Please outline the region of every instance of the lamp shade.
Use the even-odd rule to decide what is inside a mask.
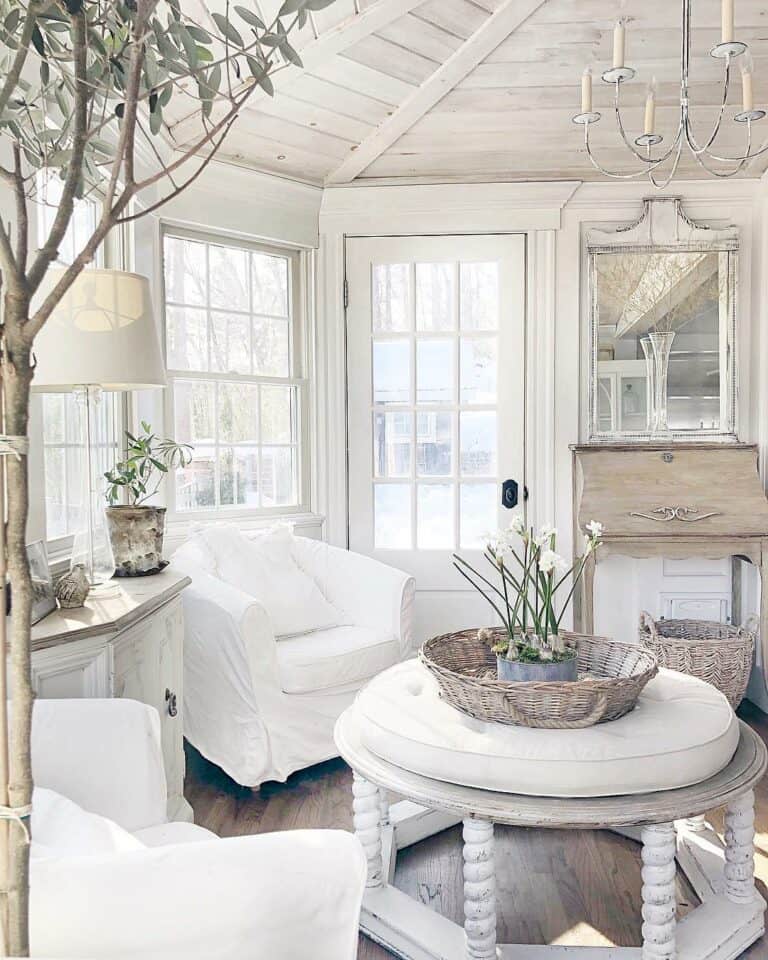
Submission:
[[[137,274],[107,269],[87,269],[82,271],[54,309],[35,340],[34,351],[37,363],[34,374],[33,389],[46,392],[67,391],[76,386],[99,386],[108,390],[140,389],[166,386],[165,369],[152,307],[148,279]],[[65,268],[49,268],[39,294],[41,302],[62,277]]]

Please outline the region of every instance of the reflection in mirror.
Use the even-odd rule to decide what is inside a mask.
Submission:
[[[617,248],[593,253],[593,334],[594,338],[593,429],[598,435],[649,435],[655,438],[695,432],[719,433],[731,431],[728,395],[731,303],[731,252],[712,250],[664,250],[660,252]]]

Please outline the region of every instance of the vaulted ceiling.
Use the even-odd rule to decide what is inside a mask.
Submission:
[[[274,74],[275,98],[258,91],[230,133],[222,159],[318,184],[377,179],[473,180],[601,179],[584,152],[583,129],[570,121],[579,108],[581,71],[590,64],[595,72],[594,108],[604,115],[593,129],[594,150],[604,164],[621,173],[636,167],[618,136],[612,108],[613,89],[598,78],[610,62],[615,18],[627,17],[627,63],[637,70],[637,78],[623,86],[624,122],[632,137],[641,133],[646,84],[654,75],[658,82],[657,127],[669,143],[678,126],[681,0],[339,0],[315,14],[294,41],[305,67],[287,66]],[[720,0],[694,0],[690,103],[698,139],[706,140],[720,103],[723,63],[707,54],[720,37]],[[736,0],[736,38],[748,42],[754,58],[756,106],[768,102],[768,2]],[[736,69],[721,138],[722,153],[739,153],[744,144],[745,125],[731,121],[740,108],[741,84]],[[178,144],[188,142],[199,129],[199,117],[180,117],[172,130]],[[680,173],[691,178],[703,175],[694,158],[684,150]],[[276,12],[280,0],[259,0],[265,19]],[[754,127],[757,142],[768,136],[768,117]],[[757,177],[768,164],[768,154],[745,172]],[[201,3],[201,22],[216,6]]]

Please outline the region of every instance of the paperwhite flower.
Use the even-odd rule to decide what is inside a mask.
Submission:
[[[539,562],[540,570],[544,573],[549,573],[553,571],[560,573],[566,572],[567,567],[567,563],[563,557],[552,550],[546,550],[542,552]]]
[[[550,545],[552,537],[556,536],[557,532],[556,528],[548,524],[544,524],[540,530],[534,541],[537,546],[542,547]]]
[[[554,657],[553,651],[548,647],[543,647],[539,653],[540,660],[544,662],[548,662],[553,661]]]
[[[602,523],[594,520],[586,524],[586,530],[588,531],[592,538],[596,539],[601,537],[605,528]]]
[[[509,529],[516,534],[522,536],[526,533],[526,528],[524,519],[521,514],[517,514],[512,519],[509,525]]]

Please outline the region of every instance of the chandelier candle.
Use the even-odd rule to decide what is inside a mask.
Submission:
[[[614,28],[613,43],[613,68],[619,68],[624,66],[625,56],[625,23],[623,19],[619,19],[616,23]]]
[[[592,113],[592,71],[590,66],[587,66],[582,74],[581,87],[581,108],[582,114]]]
[[[751,113],[754,109],[753,80],[753,63],[751,55],[748,51],[744,56],[743,62],[741,67],[742,85],[742,108],[744,113]]]
[[[729,43],[733,42],[734,36],[734,0],[722,0],[721,15],[721,43]]]
[[[648,86],[645,106],[644,125],[644,135],[653,135],[655,131],[655,116],[656,96],[657,84],[654,76]]]

